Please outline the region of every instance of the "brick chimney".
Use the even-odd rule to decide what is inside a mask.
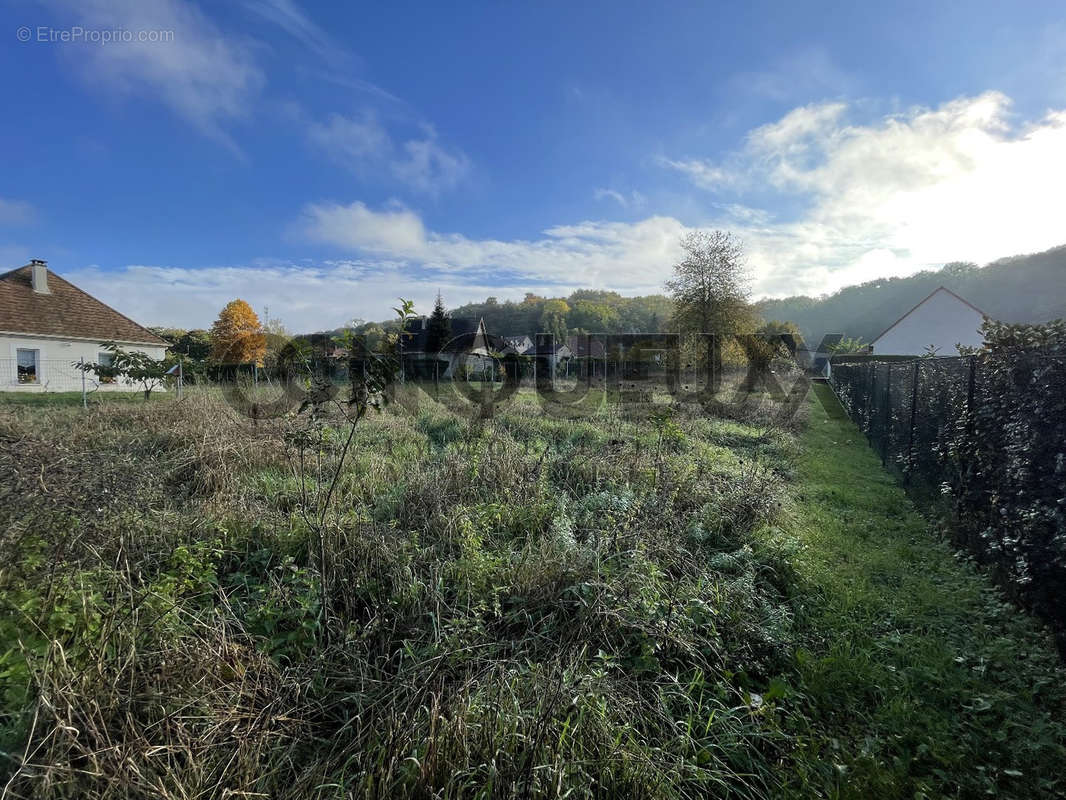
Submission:
[[[47,262],[40,259],[31,259],[31,282],[34,293],[46,294],[50,293],[47,279],[48,275]]]

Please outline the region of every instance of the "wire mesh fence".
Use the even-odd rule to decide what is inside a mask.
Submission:
[[[938,486],[953,479],[951,472],[957,465],[940,457],[960,424],[965,425],[972,391],[976,387],[977,357],[962,357],[883,362],[875,361],[834,364],[831,381],[844,408],[881,456],[883,464],[893,467],[909,482],[917,480]]]
[[[0,391],[40,391],[63,392],[82,391],[84,373],[77,367],[77,362],[61,359],[42,359],[35,356],[32,351],[28,351],[28,355],[21,355],[17,358],[0,359]],[[101,387],[101,383],[90,374],[86,380],[87,389],[92,390]]]
[[[931,506],[949,501],[957,540],[992,568],[1009,591],[1051,622],[1066,652],[1066,356],[1016,352],[890,362],[873,361],[833,364],[831,382],[845,410],[889,468],[897,472],[919,501]]]

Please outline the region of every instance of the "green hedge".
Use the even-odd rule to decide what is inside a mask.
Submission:
[[[989,565],[1010,593],[1052,624],[1061,649],[1066,653],[1066,320],[1040,325],[1010,325],[988,321],[983,328],[985,346],[966,357],[834,364],[832,381],[844,407],[882,455],[913,487],[931,490],[925,495],[947,497],[954,502],[956,533],[962,543]]]

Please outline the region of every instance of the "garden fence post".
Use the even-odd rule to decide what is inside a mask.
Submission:
[[[966,458],[971,458],[973,449],[975,433],[975,412],[976,356],[970,355],[969,364],[967,386],[966,419]],[[966,473],[960,462],[958,484],[960,498],[963,493],[966,482]],[[961,519],[962,503],[957,500],[956,505],[956,516]]]
[[[86,373],[84,367],[84,357],[79,357],[79,366],[81,373],[81,388],[83,409],[87,409],[86,377]]]
[[[886,364],[886,374],[884,396],[884,403],[885,407],[883,416],[882,439],[882,467],[886,466],[891,422],[891,396],[890,392],[891,382],[891,373],[892,363]]]
[[[876,388],[876,366],[872,361],[868,370],[867,393],[867,405],[865,417],[866,431],[868,440],[872,445],[873,439],[873,432],[874,396]]]
[[[967,397],[967,407],[968,421],[971,426],[973,422],[975,391],[975,382],[976,356],[969,356],[969,367]]]
[[[592,353],[592,341],[591,334],[586,334],[585,339],[585,355],[584,364],[586,384],[587,389],[591,389],[592,381],[592,377],[591,368],[593,364]]]
[[[914,363],[912,382],[912,392],[909,429],[907,451],[907,470],[904,477],[905,484],[909,484],[911,475],[913,468],[914,455],[913,451],[914,433],[916,421],[920,361],[916,359]]]

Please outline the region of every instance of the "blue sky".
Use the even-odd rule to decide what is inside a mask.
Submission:
[[[1066,172],[1066,11],[1061,3],[607,3],[543,2],[334,4],[292,0],[150,0],[1,2],[5,31],[0,53],[5,110],[0,123],[0,263],[9,268],[36,258],[146,324],[205,325],[236,295],[299,330],[333,327],[353,318],[383,319],[399,294],[427,306],[439,287],[450,305],[484,297],[519,298],[527,291],[557,294],[592,285],[632,294],[659,291],[677,255],[677,239],[690,227],[726,227],[744,239],[757,295],[819,293],[883,275],[902,275],[952,259],[983,261],[1066,243],[1060,200]],[[126,31],[133,41],[84,41]]]

